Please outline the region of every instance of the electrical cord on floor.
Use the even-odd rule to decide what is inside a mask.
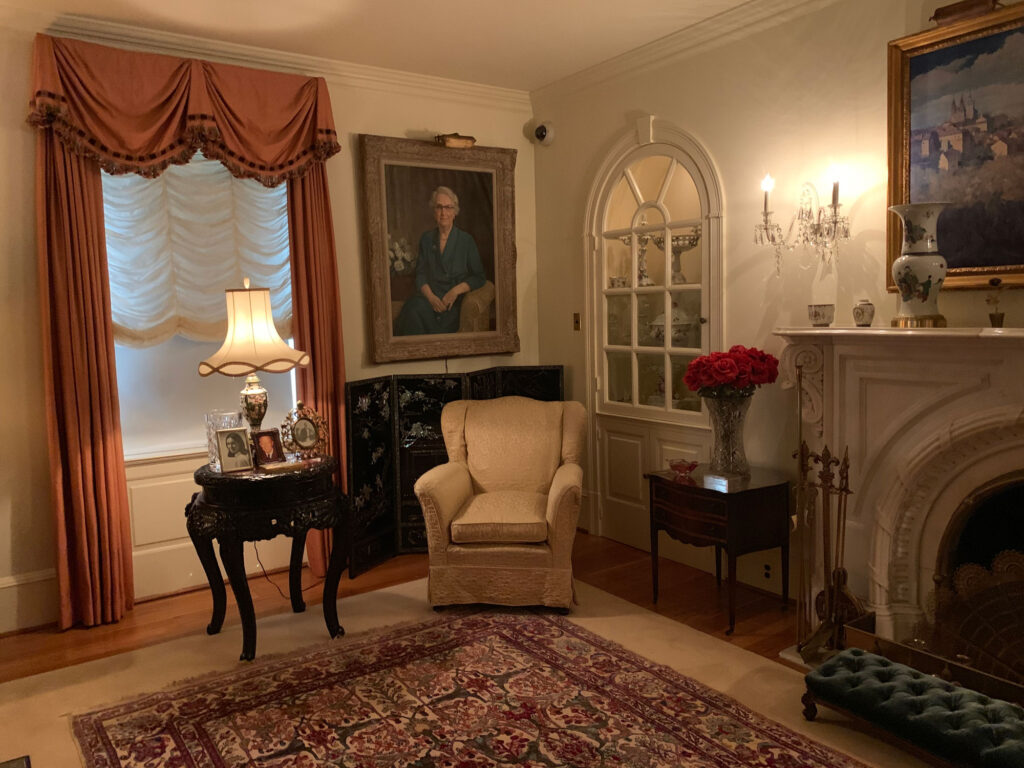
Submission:
[[[290,597],[283,592],[278,584],[271,579],[267,571],[260,558],[256,542],[252,542],[256,558],[265,579],[276,589],[283,599],[290,600]],[[305,592],[324,583],[324,579],[320,578],[309,585],[301,588],[301,592]]]

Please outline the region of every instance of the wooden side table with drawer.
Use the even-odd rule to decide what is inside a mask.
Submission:
[[[728,597],[729,627],[726,634],[731,636],[735,627],[735,589],[737,556],[780,546],[782,566],[782,598],[784,606],[788,604],[789,578],[789,480],[781,472],[753,467],[749,477],[714,475],[702,464],[687,478],[679,478],[670,470],[650,472],[644,475],[650,483],[650,518],[653,602],[658,600],[658,531],[663,530],[678,541],[697,546],[715,546],[716,583],[721,586],[721,553],[724,548],[728,558]]]

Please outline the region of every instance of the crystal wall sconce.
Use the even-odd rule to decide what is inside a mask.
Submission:
[[[810,182],[805,182],[802,187],[797,211],[785,234],[780,225],[773,221],[770,206],[770,194],[775,185],[771,175],[766,175],[761,185],[764,195],[762,221],[756,224],[754,230],[754,244],[759,245],[769,245],[774,248],[777,274],[781,271],[781,256],[783,250],[791,250],[798,245],[809,245],[813,247],[822,261],[829,262],[838,255],[839,243],[850,238],[849,218],[840,214],[841,206],[839,202],[839,181],[833,183],[831,205],[820,206],[816,188]]]

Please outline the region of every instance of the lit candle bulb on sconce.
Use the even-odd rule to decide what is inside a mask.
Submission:
[[[838,206],[839,202],[839,182],[834,180],[832,190],[832,207]]]
[[[775,180],[767,173],[761,183],[761,188],[763,192],[763,206],[762,221],[755,225],[754,240],[755,245],[771,245],[775,248],[776,256],[776,272],[781,273],[781,251],[785,245],[781,227],[772,221],[770,206],[770,194],[775,185]]]
[[[773,178],[767,173],[761,183],[761,188],[764,193],[764,206],[763,211],[766,216],[769,212],[769,205],[770,193],[774,187],[775,183]]]

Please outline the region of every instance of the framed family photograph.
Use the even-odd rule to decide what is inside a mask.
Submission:
[[[259,467],[279,462],[284,462],[286,458],[280,433],[277,428],[252,432],[252,441],[254,449],[255,464]]]
[[[286,450],[297,454],[304,459],[313,458],[323,453],[327,448],[329,437],[326,422],[315,410],[306,406],[300,401],[293,410],[288,413],[281,427],[281,437]]]
[[[951,202],[938,220],[938,249],[949,265],[944,288],[988,288],[990,278],[1000,277],[1005,285],[1024,285],[1024,66],[1024,4],[1017,4],[987,14],[892,41],[888,48],[889,94],[889,205],[922,202]],[[888,220],[887,252],[889,268],[900,253],[902,238],[900,219],[891,211]],[[889,291],[896,291],[891,275],[886,278]]]
[[[250,452],[248,435],[245,428],[217,429],[216,436],[219,459],[222,473],[227,473],[247,471],[253,469],[253,459]]]
[[[514,352],[519,350],[517,327],[514,186],[515,150],[489,147],[448,148],[432,142],[365,135],[359,135],[362,174],[367,290],[373,361],[378,362]]]

